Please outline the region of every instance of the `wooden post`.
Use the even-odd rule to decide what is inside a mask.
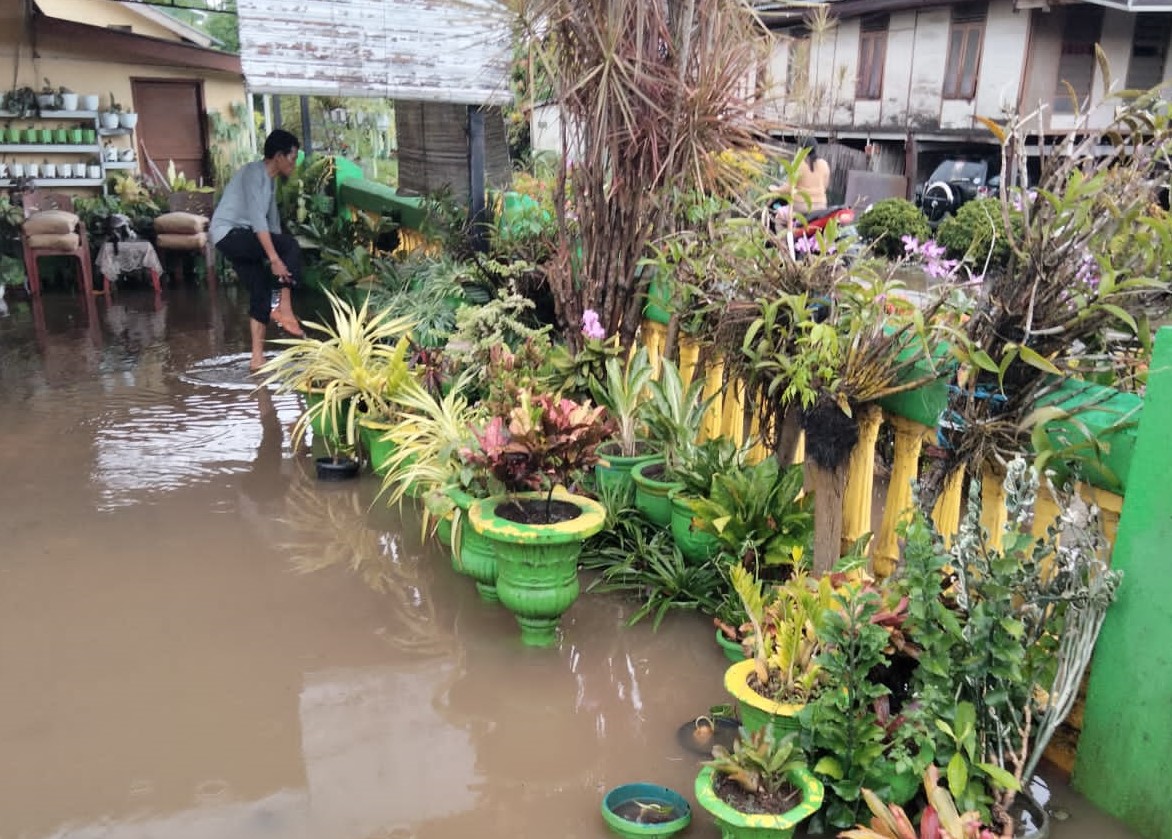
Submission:
[[[988,533],[988,545],[999,550],[1007,521],[1007,513],[1005,507],[1006,496],[1003,485],[1004,475],[998,470],[985,466],[982,475],[982,496],[981,527]]]
[[[925,434],[931,430],[921,424],[899,416],[892,416],[891,422],[895,432],[894,462],[884,508],[883,521],[872,551],[872,573],[878,577],[888,577],[895,571],[899,556],[898,541],[896,532],[898,525],[909,516],[911,503],[911,483],[917,476],[919,458]]]
[[[694,376],[699,356],[700,346],[695,340],[682,335],[679,339],[679,370],[682,382],[685,387],[690,385]]]
[[[644,345],[647,349],[649,362],[655,379],[659,379],[661,359],[666,337],[666,326],[650,320],[644,320],[642,324],[642,330]]]
[[[875,452],[879,430],[882,423],[882,412],[877,405],[869,405],[860,409],[857,416],[859,432],[859,438],[850,457],[846,489],[843,504],[843,525],[841,543],[843,555],[861,537],[871,530],[871,519],[874,476]]]
[[[312,155],[313,151],[311,131],[311,125],[308,96],[304,95],[300,97],[300,109],[302,136],[301,139],[301,149],[307,159]]]
[[[720,436],[721,419],[723,415],[723,371],[724,367],[722,359],[718,357],[711,360],[705,373],[704,399],[711,397],[702,428],[701,440],[714,439]]]
[[[470,241],[473,251],[484,253],[489,246],[485,228],[487,221],[485,119],[484,111],[479,106],[469,106],[467,110],[469,198]]]

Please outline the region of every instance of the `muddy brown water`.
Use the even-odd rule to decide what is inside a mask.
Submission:
[[[0,323],[0,751],[0,839],[330,839],[607,836],[598,807],[607,788],[634,780],[661,783],[691,796],[697,760],[676,738],[681,723],[724,701],[722,659],[704,619],[673,615],[659,630],[623,626],[632,606],[617,597],[583,596],[568,614],[557,650],[525,650],[510,615],[478,600],[471,582],[453,573],[442,548],[421,540],[417,515],[376,504],[377,483],[369,478],[334,487],[314,481],[308,456],[289,451],[289,431],[301,408],[294,399],[252,392],[242,374],[248,335],[243,303],[229,287],[217,295],[178,286],[162,298],[129,289],[88,309],[65,291],[49,292],[37,308],[11,301]],[[1121,839],[1131,835],[1057,786],[1052,804],[1070,818],[1055,825],[1058,839]],[[690,836],[717,836],[706,814],[696,812]]]

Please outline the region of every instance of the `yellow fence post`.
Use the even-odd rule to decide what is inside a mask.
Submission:
[[[988,534],[988,544],[994,549],[1001,549],[1002,537],[1007,521],[1007,515],[1005,507],[1004,474],[987,465],[982,471],[981,526]]]
[[[934,507],[932,517],[938,532],[942,536],[945,546],[950,548],[952,540],[958,532],[962,506],[965,471],[964,467],[954,469],[952,473],[947,477],[940,495]]]
[[[684,387],[689,387],[693,379],[698,361],[700,349],[699,343],[692,339],[681,335],[679,339],[679,370]]]
[[[845,556],[847,551],[858,539],[871,530],[871,519],[876,447],[878,435],[882,421],[882,413],[878,406],[870,405],[860,409],[857,416],[859,438],[850,456],[847,481],[843,503],[842,552]]]
[[[926,433],[932,431],[925,426],[903,417],[892,416],[890,420],[895,432],[894,462],[886,499],[882,524],[876,540],[872,556],[872,572],[877,577],[889,577],[895,569],[899,556],[896,530],[898,525],[907,518],[911,504],[911,482],[917,477],[919,456]]]
[[[724,367],[722,358],[717,357],[711,360],[705,372],[704,399],[711,398],[701,430],[700,440],[714,439],[720,436],[724,397],[723,392],[723,375]]]
[[[648,359],[653,372],[653,377],[658,380],[660,373],[660,362],[666,342],[666,327],[661,324],[648,320],[644,320],[642,326],[644,344],[648,352]]]
[[[745,407],[743,383],[738,379],[730,382],[725,394],[720,435],[730,439],[739,447],[744,443],[744,431],[743,422],[745,414]]]

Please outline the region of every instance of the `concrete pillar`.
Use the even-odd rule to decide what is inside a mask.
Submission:
[[[1094,655],[1074,778],[1075,786],[1082,794],[1150,839],[1172,839],[1172,797],[1162,782],[1172,750],[1172,621],[1168,618],[1172,597],[1172,562],[1168,548],[1172,543],[1172,505],[1168,500],[1168,475],[1172,473],[1172,446],[1168,446],[1168,430],[1172,425],[1172,327],[1160,329],[1154,350],[1149,378],[1112,559],[1113,567],[1124,572],[1117,600],[1109,610]]]

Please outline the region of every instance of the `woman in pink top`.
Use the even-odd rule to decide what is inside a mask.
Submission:
[[[801,146],[808,149],[808,153],[798,168],[793,187],[789,183],[770,186],[772,191],[788,198],[794,211],[803,214],[826,209],[828,205],[827,190],[830,180],[830,168],[826,161],[818,157],[816,140],[809,138],[802,141]]]

